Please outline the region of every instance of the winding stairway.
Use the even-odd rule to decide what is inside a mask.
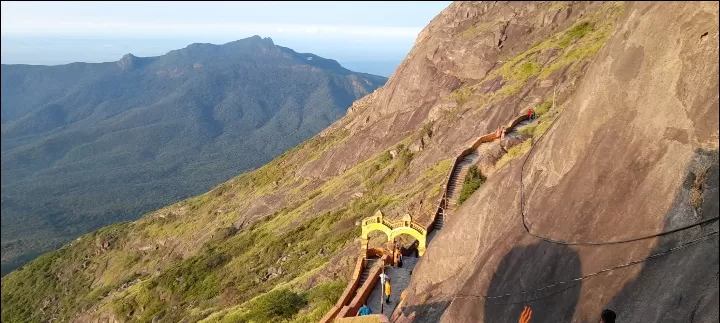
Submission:
[[[380,259],[375,257],[371,258],[366,258],[365,261],[365,265],[358,279],[358,286],[363,286],[363,285],[370,275],[371,270],[374,266]],[[352,293],[352,298],[356,298],[355,297],[357,293],[357,289]]]
[[[444,210],[440,210],[440,211],[436,217],[434,223],[433,227],[433,231],[438,231],[443,228],[444,222]]]
[[[476,149],[460,160],[455,166],[451,174],[448,182],[446,200],[447,198],[447,206],[445,210],[443,210],[444,215],[456,209],[457,207],[457,202],[466,176],[471,165],[472,165],[478,160],[479,156],[478,150]]]
[[[382,294],[382,286],[376,281],[383,266],[374,266],[379,262],[383,262],[385,267],[392,263],[391,254],[386,253],[392,251],[394,238],[400,234],[409,234],[418,240],[417,250],[420,257],[424,254],[426,245],[443,226],[446,219],[458,207],[457,203],[466,176],[471,165],[475,164],[479,158],[480,153],[478,149],[480,145],[500,139],[507,134],[517,134],[517,128],[529,124],[527,115],[521,115],[516,117],[505,126],[501,127],[502,133],[493,132],[480,137],[467,149],[462,152],[455,160],[452,170],[448,175],[444,193],[439,202],[438,208],[433,217],[425,217],[418,222],[408,214],[398,221],[391,221],[384,218],[382,213],[378,210],[374,216],[363,219],[362,223],[361,246],[362,251],[354,272],[354,278],[349,284],[334,307],[330,309],[320,322],[327,323],[336,321],[341,322],[354,319],[354,315],[363,303],[367,301],[373,289],[377,287],[376,294]],[[377,230],[385,232],[388,237],[390,251],[380,249],[380,258],[377,249],[368,249],[368,233]],[[402,292],[408,285],[404,285],[398,292],[394,292],[393,295],[401,294],[399,298],[395,298],[396,303],[392,308],[401,307],[404,298]],[[390,317],[399,323],[411,318],[414,314],[407,318],[400,312],[390,310],[396,314]],[[367,319],[376,319],[385,318],[383,322],[387,322],[387,316],[380,314]],[[419,260],[415,257],[412,267]],[[409,275],[405,279],[409,283]]]

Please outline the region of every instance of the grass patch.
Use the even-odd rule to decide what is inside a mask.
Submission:
[[[518,133],[532,137],[537,126],[536,122],[531,124],[527,125],[518,130]]]
[[[473,165],[469,169],[464,180],[463,186],[460,193],[458,200],[458,205],[460,205],[465,201],[486,181],[486,176],[482,175],[477,166]]]
[[[536,128],[534,130],[532,137],[534,138],[538,138],[544,134],[547,131],[554,121],[554,119],[550,120],[541,120],[538,124]]]
[[[624,2],[609,2],[604,4],[604,8],[592,16],[585,20],[576,23],[563,33],[557,37],[553,38],[549,46],[562,49],[570,48],[570,51],[565,51],[561,57],[549,66],[543,69],[538,78],[544,79],[548,77],[557,70],[574,63],[591,59],[602,47],[612,33],[614,26],[614,19],[618,17],[623,11],[625,4]],[[575,72],[577,71],[576,65],[572,67]]]
[[[465,87],[456,90],[451,93],[451,97],[455,100],[459,107],[463,106],[467,102],[470,97],[472,93],[472,89],[469,87]]]
[[[535,108],[535,112],[537,117],[540,117],[546,114],[551,109],[553,104],[551,99],[549,99],[540,104]]]
[[[470,38],[480,33],[488,30],[497,24],[494,22],[486,22],[488,23],[483,23],[473,26],[470,27],[465,30],[460,34],[462,38]]]
[[[542,67],[542,65],[533,61],[524,61],[511,69],[503,73],[503,77],[508,80],[515,82],[524,83],[529,79],[534,76],[538,75]]]
[[[528,139],[521,144],[513,147],[509,149],[507,153],[500,158],[496,163],[495,168],[498,169],[502,168],[504,165],[520,156],[524,155],[531,147],[531,143],[532,139]]]
[[[425,178],[431,178],[433,179],[439,176],[443,176],[447,175],[454,162],[454,159],[449,159],[443,160],[432,166],[426,169],[418,180],[419,181]]]
[[[515,82],[508,85],[503,86],[499,91],[495,92],[495,94],[494,99],[499,100],[504,99],[515,95],[519,93],[522,89],[524,85],[524,84],[519,82]]]
[[[249,310],[246,316],[246,321],[263,322],[276,322],[277,320],[290,318],[298,312],[303,307],[307,304],[307,299],[302,295],[287,289],[270,292],[252,301],[248,306]]]
[[[561,48],[565,48],[583,37],[594,30],[594,24],[588,21],[583,21],[575,24],[567,31],[563,35],[561,40],[556,45]]]
[[[526,135],[534,139],[538,138],[546,132],[549,128],[553,121],[551,120],[540,120],[538,121],[526,126],[518,130],[519,133]]]
[[[316,286],[306,292],[295,292],[287,288],[278,288],[274,290],[228,310],[217,312],[200,322],[206,323],[215,322],[252,322],[263,323],[268,322],[309,323],[318,322],[327,311],[333,306],[344,290],[347,282],[339,281],[330,281]]]
[[[340,129],[324,136],[324,137],[317,136],[311,139],[303,148],[303,150],[312,152],[310,156],[309,155],[306,162],[311,162],[321,157],[322,155],[333,147],[336,147],[349,138],[349,131],[345,129]]]
[[[502,67],[488,74],[483,81],[491,80],[501,75],[504,79],[509,81],[499,93],[501,98],[516,94],[524,86],[524,82],[535,76],[542,79],[546,78],[558,69],[578,61],[588,59],[594,56],[604,44],[611,33],[614,26],[614,19],[618,17],[624,7],[624,2],[617,3],[606,3],[601,10],[582,21],[576,23],[565,30],[519,54],[506,62]],[[547,67],[543,67],[535,61],[536,55],[548,50],[560,49],[562,53],[558,60]],[[566,6],[566,2],[551,5],[551,10]],[[506,91],[505,87],[512,87]]]
[[[557,70],[576,62],[591,58],[601,49],[604,44],[607,37],[590,42],[584,43],[563,55],[560,59],[544,69],[540,74],[540,78],[543,79],[548,77]]]
[[[551,11],[550,12],[566,8],[570,6],[571,2],[565,1],[556,1],[552,3],[553,4],[549,7],[548,11]]]

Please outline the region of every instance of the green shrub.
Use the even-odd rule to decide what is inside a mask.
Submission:
[[[383,153],[378,161],[379,165],[384,167],[389,162],[393,159],[393,158],[389,150],[388,150]]]
[[[469,169],[464,181],[458,201],[458,205],[462,204],[466,200],[485,182],[486,178],[478,169],[477,166],[473,165]]]
[[[432,137],[433,133],[432,128],[434,124],[434,122],[428,122],[423,126],[422,133],[423,135],[427,135],[428,137]]]
[[[468,100],[472,93],[471,94],[472,90],[469,86],[464,88],[458,89],[451,93],[451,97],[455,100],[458,105],[459,106],[463,106]]]
[[[532,137],[534,134],[537,124],[534,123],[523,127],[518,130],[518,133]]]
[[[301,308],[307,305],[307,300],[302,296],[288,289],[282,289],[273,291],[261,296],[249,303],[249,311],[246,315],[254,321],[261,322],[276,322],[282,319],[288,319],[298,312]]]
[[[516,66],[512,70],[512,74],[507,76],[509,79],[524,83],[526,81],[530,78],[536,75],[541,71],[542,65],[538,63],[530,61],[526,61]]]
[[[511,147],[506,154],[501,157],[496,163],[495,168],[499,169],[507,163],[524,154],[530,150],[532,143],[532,139],[526,139],[522,144]],[[534,136],[539,136],[538,131],[540,127],[536,127],[533,133]],[[548,122],[540,124],[550,124]],[[545,130],[548,128],[544,128]]]
[[[576,24],[567,31],[563,36],[562,40],[558,44],[559,47],[564,48],[575,42],[594,30],[594,25],[588,21],[584,21]]]
[[[552,102],[553,101],[550,100],[546,101],[537,106],[537,107],[535,110],[537,117],[539,117],[545,114],[549,111],[552,106]]]
[[[343,292],[346,286],[346,283],[341,281],[334,281],[321,284],[319,284],[309,291],[308,296],[308,300],[313,303],[317,303],[326,302],[333,304],[337,301]]]
[[[223,323],[244,323],[248,322],[248,319],[244,313],[234,313],[224,316],[220,322]]]

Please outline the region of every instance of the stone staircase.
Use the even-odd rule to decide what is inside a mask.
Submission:
[[[380,259],[378,258],[367,258],[365,261],[365,265],[358,280],[358,287],[353,294],[351,298],[352,299],[354,298],[357,293],[357,289],[362,286],[368,278],[370,274],[370,272],[373,267]]]
[[[446,211],[452,211],[456,209],[457,205],[457,200],[460,194],[465,178],[470,166],[474,164],[479,157],[478,151],[475,150],[463,158],[456,166],[452,173],[448,182],[447,193],[447,204]]]
[[[444,224],[444,210],[441,209],[439,213],[437,215],[434,223],[434,227],[433,229],[434,231],[442,229],[442,228]]]
[[[426,243],[430,243],[437,232],[442,229],[446,217],[451,216],[453,211],[457,208],[457,202],[466,176],[470,167],[478,161],[480,153],[484,151],[481,145],[501,139],[493,132],[477,138],[471,147],[480,147],[480,151],[476,148],[457,162],[452,171],[448,180],[444,198],[439,204],[434,220],[429,219],[432,214],[424,215],[422,221],[417,224],[413,218],[410,228],[423,235],[426,239]],[[363,290],[366,300],[377,300],[366,303],[372,308],[373,313],[383,313],[382,291],[383,286],[378,282],[371,286],[363,286],[370,277],[371,271],[378,261],[384,261],[376,257],[366,259],[358,278],[357,282],[353,281],[354,289],[346,289],[337,304],[322,318],[321,323],[329,323],[336,319],[347,320],[356,320],[349,304],[353,304],[352,310],[356,311],[359,306],[354,299],[358,294],[358,290]],[[415,257],[405,257],[407,267],[400,270],[393,268],[388,272],[395,283],[393,290],[401,293],[407,288],[412,270],[419,260],[419,256]],[[520,115],[511,120],[506,127],[510,131],[505,133],[504,137],[512,137],[518,135],[518,129],[530,123],[526,115]],[[399,323],[411,323],[415,316],[415,310],[407,317],[397,310],[394,322]],[[397,227],[394,223],[387,225],[382,219],[382,212],[379,219],[372,217],[362,221],[373,220],[370,224],[381,223],[388,231]],[[402,306],[402,301],[391,303],[390,314],[396,306]],[[363,242],[367,249],[367,234],[363,233]],[[407,276],[396,278],[391,276],[406,273]],[[383,322],[387,322],[385,316],[381,314],[376,318],[384,318]],[[364,293],[368,292],[368,288],[372,288],[369,295]],[[386,261],[389,261],[389,255],[385,255]],[[366,253],[361,258],[370,254]],[[365,230],[365,223],[362,228]],[[418,231],[417,227],[421,227]]]

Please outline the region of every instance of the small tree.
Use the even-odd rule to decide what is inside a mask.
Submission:
[[[484,175],[482,175],[477,166],[473,165],[469,169],[464,181],[458,200],[458,205],[462,204],[466,200],[485,182],[486,178]]]

